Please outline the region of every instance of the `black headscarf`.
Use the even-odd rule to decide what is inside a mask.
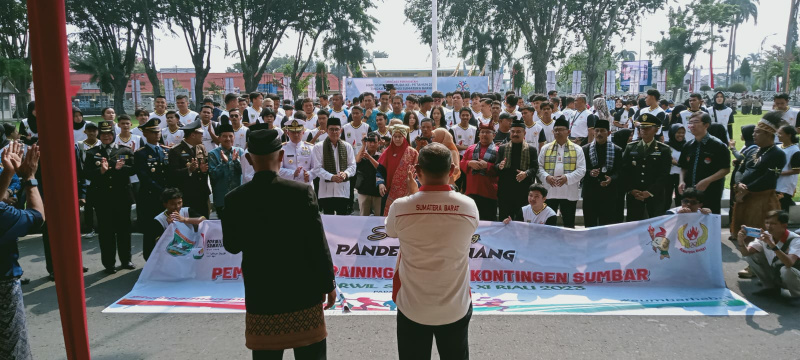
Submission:
[[[720,140],[723,144],[728,145],[728,135],[726,126],[721,124],[711,124],[708,129],[708,133],[713,136]]]
[[[612,138],[612,142],[623,150],[626,148],[629,139],[632,133],[632,129],[620,129],[613,133]]]
[[[753,134],[755,129],[755,125],[750,124],[752,125],[745,125],[741,127],[741,132],[743,140],[744,138],[745,143],[745,147],[748,147],[754,144],[754,139]]]
[[[728,107],[725,104],[726,99],[727,99],[724,93],[720,91],[719,91],[715,93],[713,100],[712,99],[713,108],[717,110],[722,110]],[[723,102],[722,104],[718,104],[716,101],[716,98],[717,94],[722,94],[723,98]]]
[[[669,130],[668,135],[669,138],[668,145],[672,148],[677,151],[681,151],[686,142],[685,137],[683,141],[679,141],[675,140],[678,130],[683,128],[682,124],[672,124]]]
[[[32,101],[28,104],[27,109],[27,115],[28,115],[27,119],[28,127],[31,131],[32,133],[37,134],[38,134],[37,120],[36,117],[33,112],[35,108],[35,103],[36,102]]]
[[[0,126],[0,149],[5,148],[5,146],[9,144],[10,141],[7,139],[6,134],[6,124],[3,124],[3,126]]]
[[[680,113],[688,109],[687,108],[684,104],[679,104],[674,107],[671,113],[671,123],[682,123],[681,116],[680,118]]]
[[[73,126],[74,130],[79,130],[86,124],[86,120],[85,119],[81,119],[83,120],[79,123],[75,123],[73,120]],[[76,112],[79,113],[81,113],[81,115],[83,115],[82,113],[78,108],[74,107],[73,108],[73,117]]]

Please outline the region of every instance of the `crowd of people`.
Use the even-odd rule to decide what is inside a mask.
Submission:
[[[244,214],[258,213],[252,199],[226,197],[249,183],[275,181],[258,170],[275,168],[276,176],[314,190],[309,201],[318,214],[386,216],[398,211],[392,206],[426,187],[419,173],[423,149],[434,147],[447,155],[450,172],[436,172],[446,187],[471,199],[481,221],[514,221],[575,228],[578,204],[581,200],[586,228],[645,219],[672,213],[721,213],[725,176],[731,175],[731,234],[745,257],[760,253],[739,276],[760,278],[769,294],[788,286],[791,297],[800,298],[800,242],[774,229],[785,229],[800,170],[797,111],[788,107],[788,94],[775,95],[773,111],[767,112],[756,125],[741,126],[741,147],[732,136],[737,103],[718,91],[711,100],[695,92],[679,105],[663,98],[654,88],[639,96],[613,97],[559,96],[556,90],[523,98],[514,93],[433,92],[430,96],[400,95],[391,85],[379,93],[363,93],[346,104],[341,94],[289,101],[269,93],[227,94],[221,106],[205,98],[198,112],[192,111],[187,96],[176,97],[176,110],[168,110],[166,97],[156,96],[153,111],[136,109],[134,119],[106,107],[98,124],[86,120],[78,107],[72,109],[78,189],[85,237],[98,236],[104,270],[111,275],[121,269],[135,269],[131,253],[131,232],[143,233],[143,254],[146,261],[165,228],[174,222],[193,227],[214,214],[224,224],[236,224]],[[48,235],[39,199],[31,194],[42,182],[31,157],[38,156],[38,126],[34,101],[18,128],[5,124],[0,135],[3,157],[2,190],[0,226],[6,216],[25,216],[31,229],[42,229],[47,270],[54,280]],[[4,232],[4,276],[20,278],[16,237],[25,232],[18,227],[16,232]],[[744,98],[742,111],[761,113],[760,99]],[[289,211],[289,199],[279,194],[262,198],[265,203],[277,201]],[[745,234],[744,227],[766,229],[758,239]],[[762,267],[776,265],[777,258],[790,269],[770,272]],[[278,151],[283,156],[266,162],[262,156]],[[256,150],[253,138],[269,136]],[[136,203],[136,223],[131,220],[131,205]]]

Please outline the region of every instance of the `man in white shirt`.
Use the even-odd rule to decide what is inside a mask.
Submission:
[[[340,138],[351,145],[356,153],[360,152],[363,145],[362,141],[370,130],[369,126],[363,122],[363,109],[359,106],[354,106],[351,110],[352,121],[342,126],[342,134]]]
[[[569,122],[569,129],[571,136],[576,144],[581,146],[592,142],[594,137],[594,119],[596,118],[587,107],[587,99],[585,94],[578,94],[575,101],[575,111],[566,118]]]
[[[774,109],[780,111],[784,111],[782,118],[783,122],[782,125],[791,125],[797,128],[800,128],[800,124],[797,123],[798,114],[798,110],[790,108],[788,104],[789,100],[789,95],[785,93],[779,93],[781,94],[776,94],[773,98]]]
[[[179,129],[181,128],[179,117],[176,111],[168,111],[166,114],[167,127],[161,131],[161,136],[162,138],[161,143],[170,148],[179,144],[183,141],[184,137],[184,131]]]
[[[533,116],[536,110],[531,106],[522,107],[522,119],[525,125],[525,140],[530,146],[535,146],[538,151],[548,140],[542,124],[534,121]],[[549,119],[549,105],[548,108],[548,119],[551,126],[553,121]],[[552,138],[552,130],[550,135]]]
[[[505,108],[500,113],[507,113],[514,116],[521,121],[522,115],[517,106],[518,98],[514,95],[509,95],[505,100]]]
[[[422,148],[416,169],[421,186],[420,191],[415,194],[395,200],[386,219],[386,234],[399,239],[400,253],[393,280],[392,297],[397,307],[397,340],[400,359],[429,359],[431,355],[432,341],[436,338],[438,352],[443,359],[467,359],[469,354],[468,337],[468,327],[472,312],[469,278],[469,255],[472,237],[478,225],[478,209],[474,202],[466,196],[452,190],[448,183],[455,168],[451,160],[450,151],[442,144],[434,143]]]
[[[321,142],[316,143],[313,150],[314,158],[314,164],[313,175],[320,178],[318,198],[324,214],[331,215],[348,215],[347,210],[349,206],[350,183],[349,179],[355,175],[356,168],[355,155],[352,146],[340,139],[341,133],[341,122],[339,118],[332,117],[327,120],[327,130],[328,138]]]
[[[166,97],[162,95],[157,95],[154,100],[154,110],[152,114],[149,114],[149,118],[158,118],[160,121],[159,126],[162,130],[167,127],[167,120],[166,116],[167,110],[167,102]]]
[[[329,120],[332,118],[338,118],[341,124],[346,124],[348,120],[349,114],[347,110],[343,108],[344,102],[343,104],[343,99],[341,94],[333,94],[331,100],[332,108],[329,115]]]
[[[189,103],[188,96],[184,95],[177,95],[176,98],[176,103],[177,111],[179,116],[180,126],[183,126],[191,123],[195,121],[199,115],[198,113],[189,109]]]
[[[699,112],[704,112],[701,108],[702,101],[702,96],[698,93],[692,93],[689,98],[689,109],[683,111],[679,114],[682,122],[682,126],[686,129],[685,140],[688,144],[689,141],[694,139],[694,135],[691,132],[688,127],[689,120],[693,114]],[[638,139],[638,130],[634,135],[634,140]]]
[[[745,258],[751,268],[765,288],[754,293],[754,295],[776,298],[781,298],[781,288],[786,288],[790,296],[790,303],[795,306],[800,305],[800,271],[798,267],[798,261],[800,257],[800,236],[788,230],[789,214],[780,210],[772,210],[767,213],[760,237],[754,240],[748,236],[744,225],[737,235],[737,248]]]
[[[327,121],[329,117],[329,112],[323,109],[317,112],[317,122],[318,126],[314,129],[308,132],[306,141],[313,144],[324,141],[327,137]]]
[[[493,100],[486,98],[480,100],[481,106],[480,108],[481,110],[480,114],[478,114],[477,119],[480,124],[490,124],[492,121],[492,106]],[[499,117],[499,112],[498,115]]]
[[[247,141],[249,137],[249,127],[242,125],[242,119],[237,111],[230,111],[230,120],[234,135],[234,144],[233,146],[241,148],[246,149],[247,145]]]
[[[574,228],[577,203],[580,196],[579,184],[586,172],[586,162],[582,148],[569,140],[569,122],[563,118],[555,120],[553,129],[555,140],[543,146],[539,155],[539,164],[538,177],[548,191],[547,204],[557,213],[560,207],[564,226],[568,228]]]
[[[646,94],[645,102],[647,107],[638,110],[635,116],[637,121],[638,121],[642,114],[649,114],[654,116],[657,120],[657,126],[656,139],[662,139],[666,142],[669,139],[663,139],[664,130],[669,126],[669,122],[666,119],[666,114],[663,109],[659,106],[660,92],[655,89],[649,89]],[[686,142],[694,138],[693,136],[689,137],[691,133],[687,127],[686,132]],[[639,138],[639,131],[634,131],[634,141]],[[685,124],[688,124],[688,120]]]
[[[463,107],[458,113],[460,116],[460,121],[458,125],[451,127],[450,131],[453,137],[454,142],[461,156],[463,156],[467,148],[477,142],[477,128],[469,124],[469,120],[472,118],[472,114],[469,108]]]
[[[305,128],[298,120],[294,120],[286,126],[287,133],[290,141],[282,144],[284,155],[279,172],[279,176],[285,179],[312,185],[314,177],[312,173],[314,165],[312,153],[314,144],[302,141],[303,136],[305,132]]]
[[[452,93],[453,110],[443,108],[444,117],[448,125],[448,128],[451,128],[455,126],[460,123],[460,111],[465,105],[463,99],[463,95],[461,91],[456,91]]]
[[[260,92],[253,92],[249,94],[249,97],[251,105],[247,107],[242,115],[242,123],[247,126],[257,123],[259,119],[262,110],[263,96]]]
[[[201,109],[200,116],[203,132],[202,143],[207,151],[209,152],[217,147],[220,141],[218,136],[216,134],[216,129],[219,123],[212,120],[213,114],[213,107],[205,104]]]

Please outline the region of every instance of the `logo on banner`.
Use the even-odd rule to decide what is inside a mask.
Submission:
[[[648,226],[648,232],[651,239],[649,243],[652,248],[652,250],[660,255],[660,260],[663,260],[665,258],[670,258],[669,249],[670,240],[666,237],[666,231],[663,227],[659,227],[659,231],[657,234],[652,226]]]
[[[476,243],[480,241],[481,239],[479,234],[474,234],[471,239],[471,243],[475,244]]]
[[[679,249],[685,253],[693,253],[705,250],[704,244],[705,244],[708,238],[708,229],[705,224],[700,223],[699,228],[693,225],[689,228],[689,224],[685,224],[679,227],[678,232],[678,238],[683,248]],[[694,250],[687,250],[692,249]]]
[[[467,82],[462,80],[463,81],[459,81],[456,86],[456,91],[470,91],[470,87],[468,83]]]
[[[385,229],[385,226],[376,226],[378,227],[373,227],[371,230],[372,234],[368,236],[367,235],[367,240],[372,241],[377,241],[382,240],[388,237],[388,235],[384,232],[381,230]]]

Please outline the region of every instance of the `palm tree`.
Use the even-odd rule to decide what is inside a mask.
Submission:
[[[625,50],[624,49],[615,54],[615,60],[618,61],[635,61],[637,56],[637,52],[633,51]]]
[[[757,23],[759,0],[725,0],[726,4],[734,5],[736,9],[731,27],[728,50],[728,58],[726,70],[727,78],[727,86],[730,86],[731,71],[732,73],[735,66],[736,46],[738,26],[746,22],[752,17],[756,25]]]

